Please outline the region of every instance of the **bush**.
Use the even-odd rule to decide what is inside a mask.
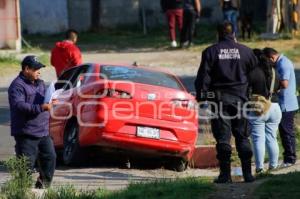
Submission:
[[[0,196],[0,199],[4,198],[7,199],[31,199],[33,198],[31,192],[28,190],[31,188],[32,184],[32,178],[31,174],[28,169],[28,162],[26,157],[22,157],[20,158],[12,158],[5,162],[4,164],[8,170],[11,176],[10,180],[5,183],[1,189],[2,196]]]

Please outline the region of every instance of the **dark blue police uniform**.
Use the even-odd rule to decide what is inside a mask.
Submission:
[[[208,100],[216,104],[213,108],[216,118],[211,120],[212,132],[217,142],[216,146],[218,159],[220,164],[220,173],[225,175],[225,182],[231,181],[230,172],[231,144],[230,145],[231,133],[234,134],[236,147],[240,159],[242,163],[243,174],[247,174],[246,170],[250,168],[251,171],[251,162],[252,152],[247,129],[247,122],[243,116],[242,106],[247,100],[248,79],[247,78],[248,73],[256,66],[257,60],[251,49],[236,42],[233,35],[230,34],[219,38],[219,42],[205,49],[202,54],[202,59],[195,83],[195,86],[197,94],[197,100],[200,101]],[[251,179],[244,175],[245,181],[253,181]],[[213,94],[207,95],[208,92],[212,92]],[[208,98],[207,96],[213,96],[212,98]]]

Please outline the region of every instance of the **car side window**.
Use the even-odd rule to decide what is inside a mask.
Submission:
[[[78,69],[79,68],[73,68],[75,69],[71,69],[66,71],[61,75],[60,75],[56,84],[55,85],[55,90],[62,89],[66,90],[70,89],[70,87],[72,84],[71,80],[72,80],[75,74]]]
[[[83,65],[85,66],[81,66],[79,70],[77,72],[75,76],[77,76],[74,79],[73,86],[75,87],[79,87],[85,83],[83,82],[86,82],[89,77],[88,75],[84,75],[86,74],[90,72],[91,72],[92,68],[92,67],[88,65]]]

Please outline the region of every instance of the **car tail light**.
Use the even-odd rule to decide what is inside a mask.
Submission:
[[[101,95],[103,97],[120,98],[121,99],[130,99],[133,97],[130,94],[130,93],[124,91],[111,89],[104,89],[106,90],[102,90],[102,91],[97,93],[97,95]]]
[[[193,109],[195,109],[196,105],[193,101],[189,100],[185,100],[175,99],[173,100],[172,101],[173,105],[175,105],[175,107],[186,108],[190,110]]]

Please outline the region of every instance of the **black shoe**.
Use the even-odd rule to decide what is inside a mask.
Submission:
[[[248,174],[244,175],[244,182],[249,183],[256,181],[255,180],[254,176],[251,174]]]
[[[219,161],[220,167],[220,173],[218,177],[214,180],[214,183],[232,183],[231,174],[231,168],[230,161]]]
[[[241,161],[242,165],[243,176],[244,178],[244,182],[248,183],[256,181],[255,180],[255,179],[252,174],[251,165],[251,159],[249,160],[245,160]]]
[[[231,183],[232,183],[232,180],[230,176],[219,175],[216,179],[215,178],[213,182],[218,184]]]
[[[45,188],[43,183],[41,179],[38,177],[36,183],[35,184],[35,188],[38,189],[44,189]]]

